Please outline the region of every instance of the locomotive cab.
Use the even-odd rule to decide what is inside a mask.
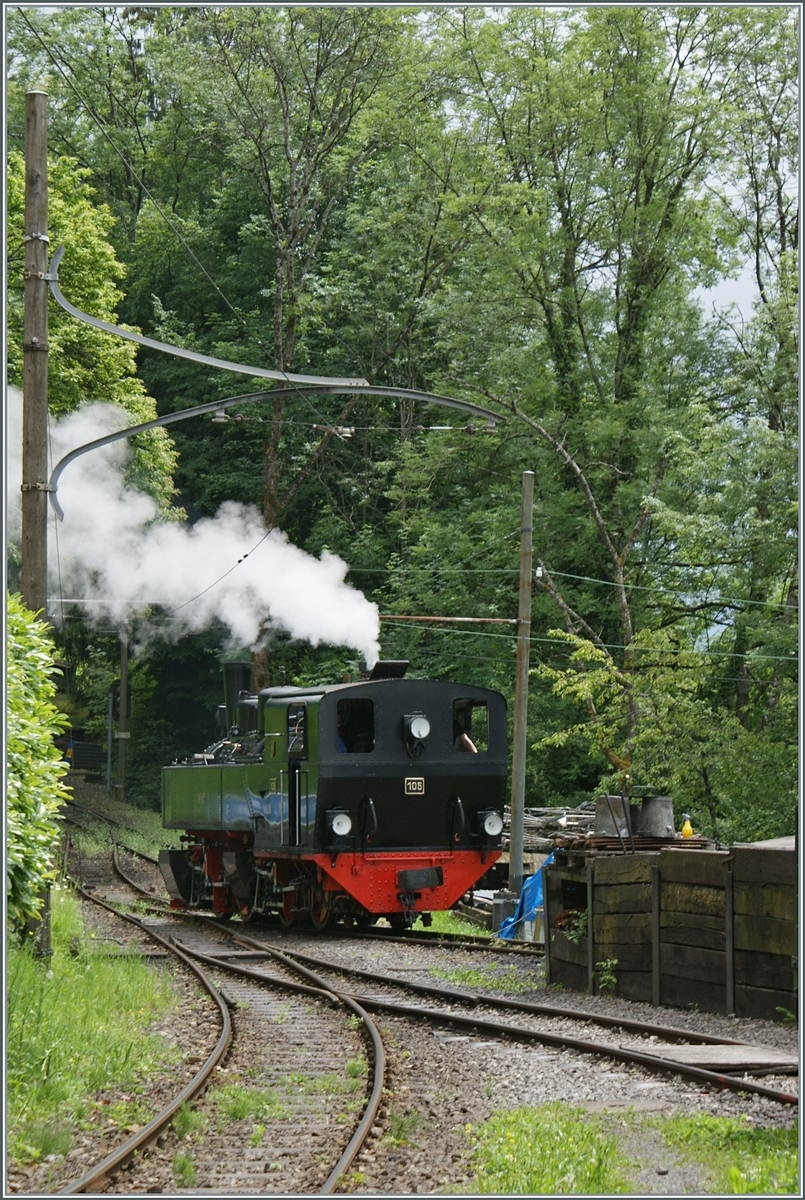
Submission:
[[[381,678],[322,688],[267,688],[256,697],[239,697],[256,716],[256,728],[242,738],[237,727],[225,745],[163,772],[163,825],[184,830],[188,849],[163,852],[163,872],[175,904],[212,907],[218,911],[275,911],[286,924],[308,917],[317,928],[339,916],[365,923],[383,914],[411,924],[417,912],[450,908],[499,856],[506,778],[506,704],[499,692],[442,681]]]

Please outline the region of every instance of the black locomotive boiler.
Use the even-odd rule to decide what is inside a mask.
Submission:
[[[180,847],[161,851],[160,864],[174,908],[208,909],[223,916],[275,913],[284,925],[307,921],[320,930],[337,920],[364,927],[383,915],[398,929],[412,924],[418,914],[451,908],[500,856],[507,765],[506,702],[497,691],[457,683],[403,678],[406,663],[379,663],[367,680],[333,686],[264,688],[257,696],[242,692],[227,697],[227,736],[193,758],[163,769],[162,826],[183,832]]]

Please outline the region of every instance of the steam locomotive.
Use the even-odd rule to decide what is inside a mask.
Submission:
[[[179,847],[161,850],[160,865],[173,907],[211,910],[222,917],[273,913],[284,926],[308,921],[317,930],[336,922],[365,928],[383,915],[397,930],[412,925],[420,913],[427,925],[432,911],[449,909],[499,859],[507,768],[506,701],[497,691],[449,682],[405,679],[406,662],[379,662],[366,679],[334,686],[266,688],[255,696],[237,686],[247,679],[244,663],[225,666],[225,705],[219,709],[219,721],[229,731],[203,752],[163,769],[162,812],[164,829],[183,831]]]

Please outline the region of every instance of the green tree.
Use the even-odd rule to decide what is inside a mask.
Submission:
[[[128,416],[132,425],[155,418],[156,405],[136,375],[136,354],[132,344],[73,319],[51,299],[49,303],[49,357],[48,400],[50,413],[58,417],[94,401],[116,403]],[[114,322],[121,295],[116,282],[125,273],[107,238],[112,221],[107,208],[94,206],[86,169],[77,167],[74,160],[62,157],[49,162],[49,234],[52,246],[67,246],[60,277],[64,292],[76,306],[101,319]],[[24,159],[17,151],[9,153],[7,184],[8,226],[8,382],[22,387],[23,346],[23,305]],[[171,475],[176,459],[165,429],[157,429],[135,436],[129,480],[155,498],[166,515],[181,516],[181,511],[171,508],[174,491]]]
[[[7,595],[7,773],[6,777],[7,847],[7,899],[9,918],[14,925],[21,928],[27,918],[36,916],[42,906],[42,890],[54,877],[54,848],[59,836],[58,808],[69,798],[69,791],[60,780],[68,768],[53,740],[67,722],[51,701],[56,689],[52,677],[54,669],[54,645],[43,622],[36,620],[17,595]]]

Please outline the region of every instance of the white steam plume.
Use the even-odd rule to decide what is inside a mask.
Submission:
[[[271,624],[313,644],[346,645],[360,652],[371,667],[379,656],[379,618],[377,606],[343,581],[349,566],[339,557],[325,550],[319,560],[292,545],[280,530],[267,534],[258,509],[230,501],[222,504],[215,516],[191,524],[159,522],[157,506],[149,496],[124,484],[122,470],[130,452],[126,439],[80,457],[66,468],[59,482],[59,498],[66,517],[56,530],[52,513],[48,522],[48,593],[92,602],[82,606],[90,620],[109,619],[124,626],[132,614],[158,603],[172,611],[171,635],[200,630],[218,618],[231,630],[233,643],[255,647],[259,642],[261,624]],[[96,403],[51,423],[51,468],[70,450],[124,426],[126,417],[117,406]],[[7,528],[11,541],[19,540],[21,517],[21,392],[9,387],[7,411]]]

